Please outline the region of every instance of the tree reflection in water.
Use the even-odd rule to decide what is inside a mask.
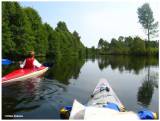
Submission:
[[[78,79],[80,75],[81,68],[83,67],[84,63],[88,61],[88,59],[92,61],[92,65],[96,63],[98,59],[98,65],[100,70],[104,70],[108,68],[112,70],[117,69],[121,74],[125,71],[134,73],[133,76],[141,74],[141,70],[144,70],[145,68],[149,68],[149,66],[153,66],[158,67],[158,59],[153,57],[148,58],[142,57],[137,58],[128,56],[100,56],[98,57],[87,58],[86,60],[78,57],[64,57],[60,59],[55,60],[54,58],[38,59],[41,62],[54,63],[53,67],[48,70],[45,75],[45,80],[43,79],[40,81],[33,80],[31,81],[18,82],[7,87],[2,87],[3,92],[2,97],[3,103],[2,101],[3,116],[6,114],[16,114],[21,113],[28,114],[36,118],[34,114],[36,114],[40,117],[47,116],[58,118],[59,115],[57,113],[61,107],[65,105],[72,104],[72,100],[75,98],[75,94],[79,96],[80,92],[76,93],[73,92],[73,96],[67,92],[68,87],[66,86],[70,83],[69,80],[72,79]],[[142,105],[148,106],[151,102],[153,93],[155,88],[158,88],[158,81],[154,81],[158,78],[158,74],[150,73],[150,69],[144,80],[144,81],[140,87],[137,96],[137,101]],[[10,68],[4,67],[2,69],[2,76],[17,68],[20,65],[14,64],[9,67]],[[46,109],[43,114],[39,115],[40,111]],[[85,67],[91,69],[86,64]],[[50,107],[45,108],[46,105]],[[99,72],[98,68],[96,71]],[[86,76],[82,78],[87,78]],[[53,114],[48,114],[51,112]],[[96,79],[96,75],[94,75]],[[28,113],[32,112],[32,114]]]
[[[46,75],[48,77],[46,78],[58,80],[60,82],[67,85],[69,84],[69,79],[73,78],[76,79],[79,77],[81,67],[82,67],[85,62],[85,60],[78,57],[74,57],[75,56],[71,57],[64,57],[59,60],[57,60],[59,59],[55,60],[55,63],[53,67],[51,68],[50,69]]]
[[[158,73],[157,73],[152,72],[151,74],[149,70],[147,75],[146,75],[142,84],[139,88],[137,98],[137,102],[138,100],[139,104],[145,107],[148,107],[149,106],[154,92],[154,88],[158,88]]]
[[[113,56],[109,55],[107,56],[99,56],[98,59],[98,65],[100,70],[102,70],[108,67],[109,66],[111,66],[111,69],[116,70],[114,69],[118,69],[121,73],[124,71],[134,72],[135,74],[139,74],[139,73],[144,67],[148,67],[154,65],[158,65],[158,59],[155,57],[138,57],[138,60],[136,56]]]

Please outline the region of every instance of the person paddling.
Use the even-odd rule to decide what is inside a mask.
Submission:
[[[20,62],[20,68],[31,69],[35,69],[37,67],[38,68],[42,66],[42,64],[38,62],[35,58],[35,54],[34,51],[30,51],[29,54],[29,56],[23,61],[25,62],[21,62],[20,60],[19,64]]]

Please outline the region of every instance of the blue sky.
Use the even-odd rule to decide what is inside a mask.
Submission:
[[[138,22],[137,12],[137,8],[141,6],[145,1],[141,0],[142,1],[136,0],[134,2],[124,1],[118,1],[120,2],[112,1],[105,1],[97,2],[99,1],[89,2],[78,2],[60,1],[62,2],[54,1],[43,2],[45,1],[37,2],[32,2],[34,1],[26,2],[20,2],[20,4],[24,7],[31,7],[37,10],[42,19],[43,22],[49,23],[54,29],[59,21],[64,21],[71,32],[75,30],[78,32],[81,37],[81,40],[85,46],[89,47],[93,46],[97,47],[98,42],[100,38],[102,38],[110,42],[110,41],[114,36],[114,38],[118,38],[120,36],[133,36],[133,37],[137,35],[143,38],[146,38],[144,31],[140,24]],[[147,2],[151,3],[150,4],[151,8],[153,11],[155,19],[158,20],[159,14],[158,12],[160,11],[159,6],[160,3],[159,0],[152,0]]]

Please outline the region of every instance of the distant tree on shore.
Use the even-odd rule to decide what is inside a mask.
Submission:
[[[158,32],[158,22],[156,22],[153,16],[153,12],[150,7],[148,3],[143,4],[140,8],[139,7],[137,12],[138,14],[139,22],[143,27],[146,31],[147,37],[148,37],[148,41],[149,41],[151,37],[158,36],[157,34]]]

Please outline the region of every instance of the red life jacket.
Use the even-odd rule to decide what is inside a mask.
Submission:
[[[34,69],[33,68],[35,67],[33,63],[34,62],[34,58],[27,58],[26,61],[24,68]]]

